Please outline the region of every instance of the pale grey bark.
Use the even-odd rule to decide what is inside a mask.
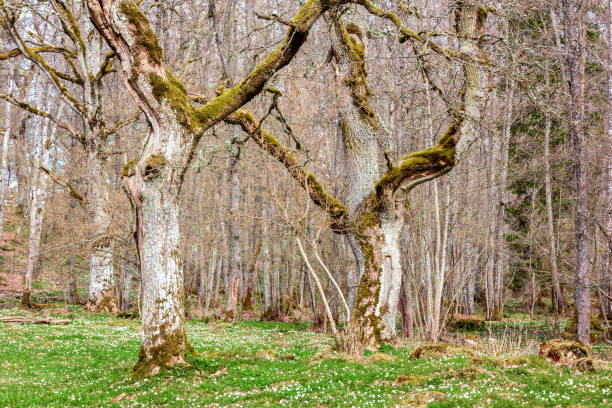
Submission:
[[[9,147],[9,143],[12,127],[11,105],[8,101],[4,101],[4,121],[2,143],[0,173],[0,242],[3,242],[4,222],[6,198],[9,184],[9,157],[8,153]],[[13,79],[14,73],[14,67],[8,75],[8,94],[12,93],[14,88],[14,83]]]
[[[374,118],[365,119],[363,110],[367,105],[368,90],[352,88],[349,84],[351,76],[363,75],[356,66],[365,62],[356,60],[351,56],[347,36],[366,51],[365,36],[355,32],[349,33],[341,19],[330,15],[326,17],[329,28],[330,39],[336,61],[335,68],[335,101],[340,117],[342,139],[345,153],[347,193],[346,202],[351,216],[356,216],[360,206],[371,193],[380,178],[378,160],[380,154]],[[393,338],[396,334],[395,323],[397,314],[401,281],[401,270],[399,244],[399,234],[404,223],[402,210],[396,211],[390,207],[382,216],[381,230],[384,240],[382,247],[382,272],[379,277],[380,288],[374,314],[381,317],[384,329],[383,338]],[[349,233],[348,240],[357,261],[358,274],[363,276],[364,268],[363,248],[356,246],[355,238]],[[349,304],[354,305],[356,297],[354,282],[349,282]],[[365,106],[356,106],[358,97],[365,97]]]
[[[93,221],[95,233],[90,258],[90,281],[88,307],[93,310],[118,314],[119,310],[115,293],[115,274],[113,260],[113,238],[109,231],[110,217],[106,208],[108,197],[108,184],[105,178],[105,172],[97,151],[88,151],[87,196],[86,207]]]
[[[54,138],[57,127],[48,120],[44,119],[39,121],[36,132],[34,135],[35,138],[31,177],[30,202],[29,243],[28,256],[25,275],[25,284],[24,293],[22,299],[22,307],[31,307],[30,295],[32,291],[32,286],[35,276],[35,271],[40,255],[40,244],[49,182],[47,176],[40,171],[40,166],[48,164],[52,141]]]

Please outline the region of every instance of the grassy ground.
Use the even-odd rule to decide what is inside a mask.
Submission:
[[[0,406],[17,407],[48,406],[140,406],[281,407],[366,407],[421,406],[445,407],[486,406],[506,407],[515,406],[610,406],[612,402],[612,371],[606,363],[594,372],[582,373],[558,366],[553,366],[536,356],[505,361],[501,358],[476,358],[457,355],[411,360],[409,354],[414,345],[399,346],[355,360],[332,350],[331,336],[307,331],[305,324],[243,322],[234,324],[191,322],[187,325],[192,344],[202,353],[201,357],[190,359],[192,367],[170,370],[154,378],[136,381],[130,380],[131,367],[135,364],[139,346],[139,322],[83,313],[77,309],[72,314],[74,321],[66,326],[57,326],[0,324]],[[17,309],[0,311],[2,315],[21,314]]]

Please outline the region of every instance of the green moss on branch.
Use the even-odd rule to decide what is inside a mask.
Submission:
[[[154,32],[151,28],[148,20],[134,1],[128,0],[124,0],[119,5],[119,9],[130,23],[130,29],[135,38],[135,43],[134,45],[137,57],[141,57],[145,56],[152,65],[160,66],[163,61],[163,51]],[[139,59],[135,58],[133,63],[137,66],[139,63]]]

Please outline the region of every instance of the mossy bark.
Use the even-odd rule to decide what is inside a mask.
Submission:
[[[325,11],[339,1],[308,0],[294,17],[285,37],[278,46],[239,83],[198,109],[192,107],[183,84],[166,69],[162,50],[148,21],[135,1],[130,0],[86,0],[92,21],[117,54],[126,78],[129,90],[148,119],[151,129],[138,159],[125,168],[122,175],[136,213],[136,240],[142,277],[141,310],[143,330],[141,358],[136,372],[146,375],[155,373],[161,367],[184,362],[185,336],[184,332],[183,273],[179,247],[179,194],[184,175],[195,153],[200,138],[206,129],[223,120],[261,92],[270,77],[289,63],[306,40],[309,30]],[[322,189],[314,177],[300,166],[295,167],[305,185],[313,186],[324,202],[341,213],[344,207],[321,193]]]
[[[108,184],[105,178],[106,172],[98,153],[101,149],[101,145],[88,151],[88,184],[86,207],[94,223],[96,239],[92,245],[90,257],[90,285],[87,306],[92,311],[116,314],[120,313],[115,292],[115,274],[113,260],[113,241],[109,231],[110,225],[110,216],[106,208],[108,197]]]
[[[22,295],[20,305],[22,309],[32,309],[32,305],[30,295],[30,290],[26,288],[23,292]]]

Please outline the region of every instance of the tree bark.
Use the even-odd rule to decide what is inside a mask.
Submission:
[[[267,204],[265,198],[262,203],[262,247],[261,256],[263,268],[262,274],[263,296],[263,310],[264,316],[269,315],[271,312],[272,304],[270,274],[270,265],[269,242],[268,236]]]
[[[547,218],[547,229],[550,261],[551,265],[551,276],[552,286],[551,290],[552,306],[553,311],[558,314],[564,313],[566,308],[564,299],[560,284],[557,259],[557,255],[552,204],[552,181],[551,168],[550,145],[551,119],[549,111],[545,109],[544,146],[545,186],[546,216]],[[549,89],[550,83],[550,79],[548,69],[548,63],[546,63],[545,70],[545,79],[547,91]]]
[[[237,316],[237,310],[238,292],[240,281],[240,271],[239,267],[240,261],[240,234],[238,224],[238,217],[240,197],[240,182],[238,176],[238,166],[240,150],[239,146],[235,146],[235,151],[230,152],[228,175],[229,187],[228,203],[229,213],[228,225],[229,243],[228,251],[229,263],[229,278],[226,295],[225,318],[226,321],[234,321]]]
[[[90,281],[89,296],[87,304],[88,309],[92,311],[116,314],[120,312],[115,291],[115,283],[113,259],[113,241],[109,231],[110,217],[106,209],[108,197],[108,184],[105,179],[106,173],[95,149],[88,152],[87,196],[86,207],[93,221],[95,229],[94,241],[92,245],[92,251],[90,255]]]
[[[607,207],[606,209],[605,222],[607,233],[608,251],[605,252],[602,272],[603,290],[606,295],[612,297],[612,0],[609,0],[607,10],[609,26],[607,32],[608,51],[607,55],[608,69],[608,122],[606,150],[607,160],[607,174],[606,197]],[[612,314],[612,303],[607,297],[604,306],[604,313],[608,316]]]
[[[14,133],[14,153],[15,175],[17,183],[17,189],[16,212],[20,215],[24,215],[27,210],[29,198],[28,199],[29,192],[28,179],[26,170],[27,166],[26,161],[26,143],[25,138],[28,122],[29,115],[24,115],[19,126],[18,131]]]
[[[0,243],[3,242],[4,222],[6,198],[9,185],[8,181],[9,175],[9,162],[8,158],[9,142],[12,127],[11,104],[6,100],[5,105],[4,129],[2,141],[0,176]],[[13,75],[14,77],[14,67],[8,75],[8,94],[12,93],[14,86]]]
[[[590,310],[589,243],[587,235],[588,223],[588,204],[586,172],[587,161],[584,137],[584,81],[586,50],[586,28],[585,23],[586,3],[572,0],[563,0],[562,4],[565,18],[564,27],[566,54],[566,61],[568,69],[568,82],[571,101],[570,105],[569,138],[572,148],[575,217],[576,274],[575,304],[577,319],[577,340],[586,345],[590,344]]]
[[[40,242],[42,231],[46,201],[48,190],[48,183],[47,176],[40,169],[41,166],[48,163],[49,159],[51,144],[55,134],[56,126],[50,125],[49,120],[43,119],[39,120],[44,123],[41,130],[40,123],[38,126],[40,133],[36,132],[31,180],[30,203],[30,228],[28,257],[25,276],[25,286],[20,306],[31,309],[32,305],[30,297],[32,290],[32,286],[35,276],[35,270],[40,257]]]

